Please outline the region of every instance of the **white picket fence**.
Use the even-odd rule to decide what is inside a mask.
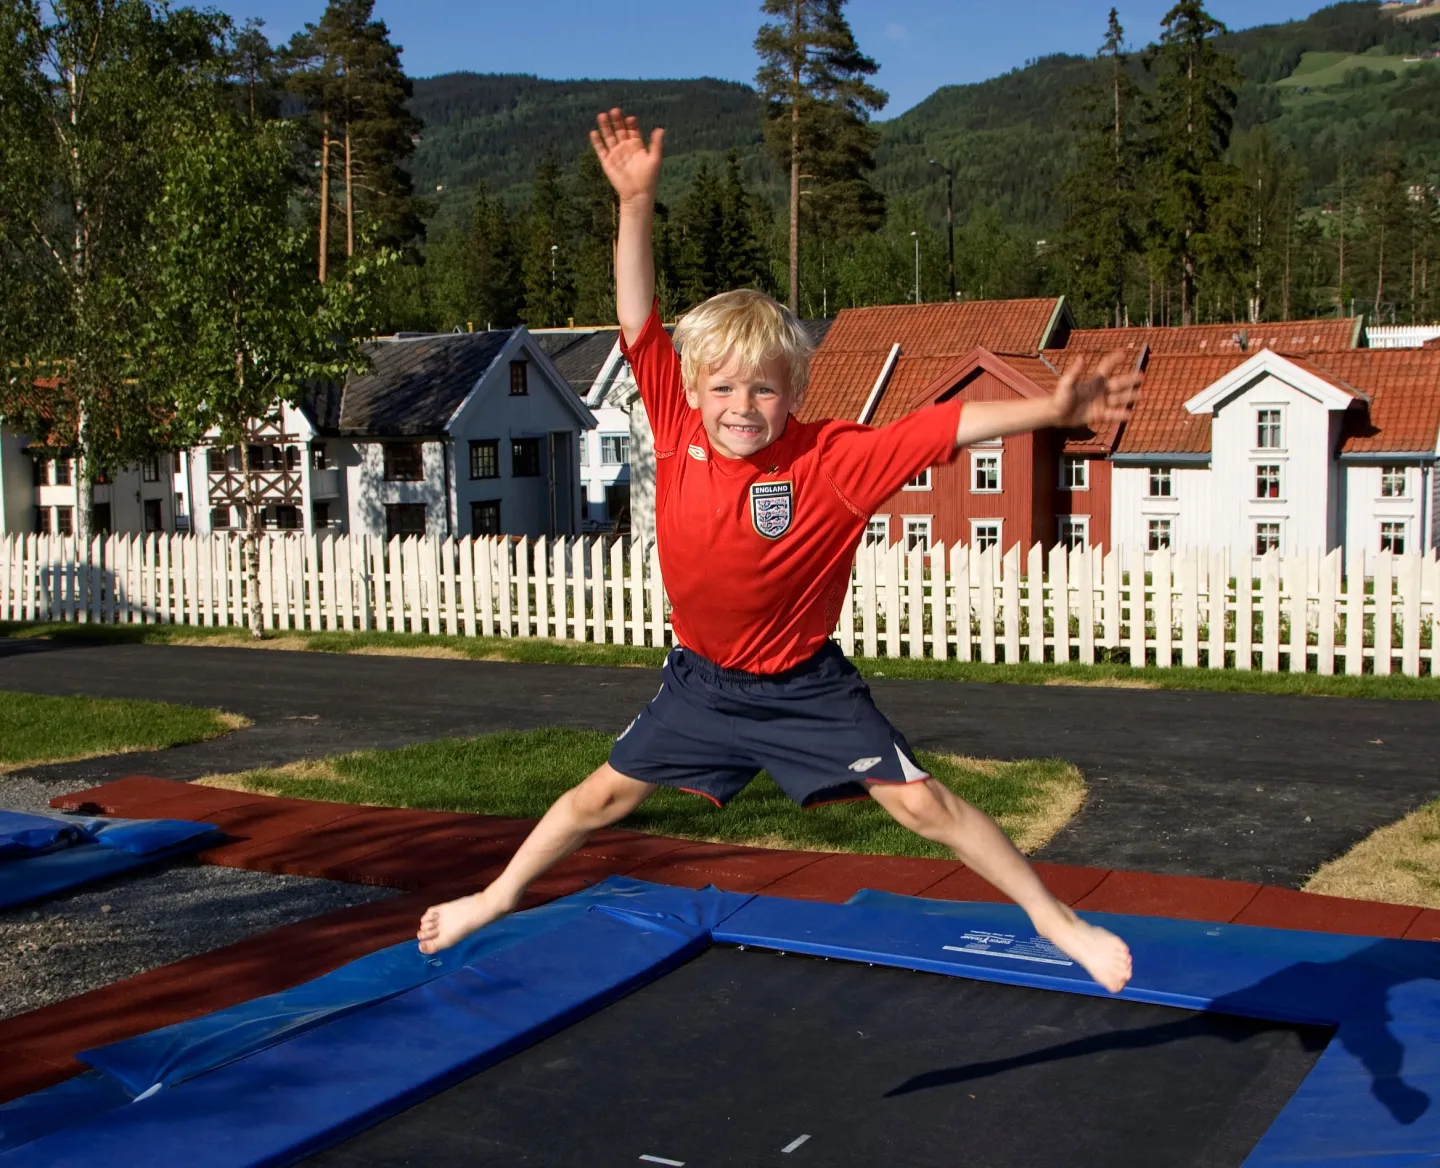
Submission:
[[[1232,565],[1226,552],[1137,552],[1032,547],[1022,563],[1019,549],[976,551],[966,546],[905,549],[861,547],[835,635],[846,652],[871,657],[934,657],[987,662],[1103,661],[1317,673],[1435,675],[1440,565],[1435,555],[1373,556],[1360,573],[1343,574],[1341,555],[1266,558]],[[654,546],[609,537],[453,540],[286,534],[262,538],[259,588],[266,627],[272,629],[401,631],[439,635],[560,638],[601,643],[665,646],[674,640]],[[31,535],[0,538],[0,620],[244,626],[248,621],[246,573],[239,536],[113,536],[84,544],[70,538]]]

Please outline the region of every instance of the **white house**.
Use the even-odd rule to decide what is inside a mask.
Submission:
[[[1140,403],[1118,438],[1112,458],[1112,537],[1117,546],[1228,548],[1234,557],[1257,556],[1274,547],[1284,554],[1324,553],[1341,546],[1349,560],[1383,551],[1417,551],[1437,545],[1435,464],[1440,453],[1440,350],[1354,350],[1287,358],[1269,350],[1203,357],[1157,355],[1148,360]]]

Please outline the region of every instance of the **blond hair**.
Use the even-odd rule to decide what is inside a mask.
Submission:
[[[681,354],[682,376],[686,387],[696,388],[704,372],[722,363],[733,353],[746,376],[756,375],[765,359],[780,358],[789,364],[791,394],[797,400],[802,396],[808,382],[809,363],[815,345],[793,312],[763,293],[750,289],[739,289],[715,295],[682,316],[674,329],[674,341]]]

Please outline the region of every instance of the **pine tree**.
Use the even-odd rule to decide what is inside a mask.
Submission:
[[[520,319],[522,291],[512,222],[500,200],[491,194],[483,180],[476,185],[469,218],[437,240],[427,256],[426,269],[433,302],[433,324],[444,331],[513,327]]]
[[[694,175],[686,195],[678,207],[678,223],[681,239],[679,259],[680,295],[686,306],[693,306],[728,288],[726,264],[723,252],[725,232],[721,186],[707,162],[702,162]]]
[[[1150,248],[1178,273],[1181,323],[1193,323],[1196,318],[1196,294],[1202,256],[1206,250],[1217,251],[1221,243],[1203,238],[1215,227],[1215,210],[1233,185],[1236,171],[1225,159],[1240,80],[1234,59],[1217,49],[1214,38],[1228,30],[1206,12],[1201,0],[1179,0],[1163,18],[1160,42],[1147,55],[1146,63],[1156,77],[1149,113],[1154,234]]]
[[[576,319],[587,323],[608,324],[615,322],[614,248],[618,226],[618,203],[593,151],[588,149],[578,157],[572,174],[573,192],[571,203],[574,220],[571,233],[575,292],[574,312]]]
[[[755,79],[768,104],[767,142],[778,161],[789,171],[789,259],[788,300],[792,310],[798,310],[799,284],[801,178],[805,177],[817,209],[817,220],[842,230],[873,229],[883,220],[883,200],[867,181],[879,135],[869,123],[869,113],[883,109],[888,95],[866,81],[878,71],[878,65],[860,52],[843,12],[844,0],[763,0],[762,13],[780,19],[762,26],[754,44],[762,62]]]
[[[1097,56],[1102,72],[1097,81],[1074,94],[1081,112],[1077,125],[1081,132],[1076,167],[1062,181],[1059,194],[1068,214],[1060,233],[1060,247],[1066,261],[1068,290],[1084,320],[1122,325],[1125,312],[1127,270],[1138,247],[1134,116],[1138,89],[1129,72],[1124,36],[1115,8],[1111,9],[1104,43]]]
[[[757,213],[754,202],[745,185],[738,151],[732,149],[727,155],[725,172],[720,191],[721,236],[719,249],[720,267],[718,282],[723,289],[745,287],[764,288],[767,283],[764,259],[756,224]]]
[[[560,168],[553,159],[546,157],[537,166],[522,236],[524,241],[521,260],[524,291],[522,319],[531,328],[564,326],[574,310],[574,293],[572,273],[574,257],[569,234],[570,214]]]
[[[423,233],[423,222],[407,166],[422,124],[405,109],[413,87],[400,66],[399,49],[390,42],[387,25],[373,18],[373,0],[331,0],[318,24],[309,24],[293,38],[289,50],[291,90],[306,104],[319,150],[319,278],[324,282],[338,245],[330,223],[338,178],[345,230],[343,256],[354,255],[359,231],[368,233],[377,244],[410,249]]]

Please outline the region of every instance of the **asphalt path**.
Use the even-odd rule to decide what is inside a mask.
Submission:
[[[1083,811],[1038,855],[1054,862],[1248,880],[1297,888],[1313,870],[1374,830],[1440,795],[1440,712],[1433,703],[1103,688],[877,680],[871,683],[877,701],[916,748],[995,758],[1062,757],[1082,768],[1092,793]],[[226,648],[78,644],[0,640],[0,688],[154,699],[221,708],[246,715],[256,724],[220,739],[170,750],[37,768],[0,779],[0,806],[37,806],[51,795],[138,772],[183,779],[353,750],[556,724],[619,732],[655,693],[659,674],[653,669],[574,667]]]

